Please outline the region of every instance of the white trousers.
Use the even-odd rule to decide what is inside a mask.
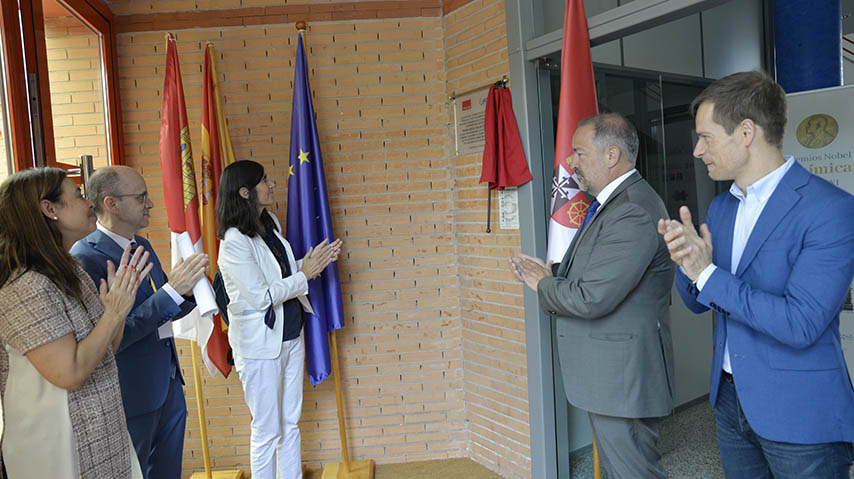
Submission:
[[[301,439],[298,424],[301,415],[303,400],[303,386],[305,351],[302,333],[298,338],[284,342],[279,357],[272,359],[247,359],[235,354],[235,366],[243,386],[245,399],[251,413],[250,463],[252,479],[302,479],[301,456]]]

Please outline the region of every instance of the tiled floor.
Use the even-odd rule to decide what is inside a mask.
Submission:
[[[721,466],[715,430],[714,412],[705,398],[679,410],[662,422],[660,434],[660,445],[662,453],[662,460],[670,479],[723,479],[724,475]],[[571,467],[571,479],[592,479],[592,452],[588,451],[575,457]],[[850,478],[854,479],[854,469],[852,469]],[[603,470],[602,479],[608,479]]]
[[[671,479],[715,479],[724,477],[719,458],[715,431],[714,414],[707,400],[703,399],[680,410],[662,421],[660,433],[660,446],[662,453],[662,461]],[[592,452],[588,450],[574,456],[571,465],[571,479],[592,479]],[[602,479],[607,479],[606,471],[602,471]]]

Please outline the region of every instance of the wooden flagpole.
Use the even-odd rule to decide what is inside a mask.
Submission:
[[[197,411],[199,421],[202,446],[204,471],[199,471],[192,474],[189,479],[243,479],[243,470],[234,470],[212,471],[208,440],[201,375],[197,350],[197,345],[195,341],[188,340],[189,346],[191,351],[191,355]],[[168,51],[168,43],[172,33],[166,33],[167,49]]]
[[[374,461],[369,459],[365,460],[350,461],[348,444],[347,442],[340,369],[339,364],[336,331],[331,331],[328,335],[330,356],[335,389],[339,435],[343,461],[325,464],[322,473],[322,479],[374,479]],[[306,22],[300,21],[295,23],[297,31],[304,35],[307,28]]]
[[[374,479],[374,461],[369,459],[350,462],[347,442],[342,391],[337,346],[336,331],[329,332],[330,352],[335,388],[339,434],[343,461],[339,463],[328,463],[324,465],[322,479]]]
[[[197,351],[198,347],[194,341],[188,341],[191,351],[192,364],[194,380],[195,393],[202,446],[204,471],[197,471],[190,476],[190,479],[243,479],[244,475],[242,470],[230,470],[212,471],[206,423],[206,418],[202,388],[201,373]]]

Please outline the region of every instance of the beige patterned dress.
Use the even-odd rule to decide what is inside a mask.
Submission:
[[[6,283],[0,290],[0,383],[6,427],[3,449],[10,445],[25,452],[24,442],[35,442],[32,434],[21,434],[19,425],[18,439],[9,438],[16,432],[8,427],[11,419],[21,422],[20,418],[10,418],[7,412],[27,410],[27,405],[14,405],[16,398],[6,395],[10,369],[10,354],[23,354],[37,347],[56,340],[71,332],[79,342],[90,333],[103,314],[103,308],[92,280],[80,266],[75,263],[80,280],[85,307],[76,300],[63,294],[59,288],[45,276],[31,270]],[[70,418],[69,438],[73,444],[70,448],[61,440],[49,439],[61,449],[69,450],[79,474],[63,471],[62,477],[99,478],[131,478],[131,448],[122,403],[116,365],[112,348],[108,348],[106,354],[83,385],[75,390],[58,390],[67,396],[67,414]],[[64,451],[38,443],[41,450],[33,451],[33,456],[44,462],[64,455]],[[39,414],[22,420],[35,425],[32,429],[43,428],[62,429],[52,424],[38,424],[46,422]],[[60,404],[60,417],[66,410],[64,404]],[[17,355],[12,363],[21,362]],[[7,461],[7,469],[11,464],[11,456]],[[43,389],[54,387],[48,383]]]

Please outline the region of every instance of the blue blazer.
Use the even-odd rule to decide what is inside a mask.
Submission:
[[[712,234],[714,264],[718,267],[700,292],[682,272],[677,272],[676,280],[679,292],[688,308],[697,313],[711,309],[715,310],[714,353],[711,375],[710,402],[714,408],[717,397],[725,342],[727,337],[737,393],[748,422],[760,436],[774,441],[807,444],[854,440],[854,392],[842,351],[839,328],[840,311],[854,274],[854,197],[795,163],[781,180],[762,212],[749,238],[735,274],[731,274],[732,241],[738,200],[727,192],[718,195],[710,206],[706,222]]]
[[[159,261],[149,242],[141,236],[135,236],[135,241],[150,253],[149,261],[154,264],[150,274],[158,291],[154,292],[149,279],[142,279],[133,308],[126,319],[124,333],[119,348],[115,353],[124,408],[127,418],[154,411],[165,403],[174,364],[177,377],[183,383],[173,338],[158,339],[157,330],[163,323],[182,317],[196,307],[193,301],[184,301],[179,308],[167,292],[158,288],[168,281]],[[118,264],[123,253],[117,244],[99,229],[73,245],[71,252],[92,278],[97,288],[101,279],[106,279],[108,259]]]

